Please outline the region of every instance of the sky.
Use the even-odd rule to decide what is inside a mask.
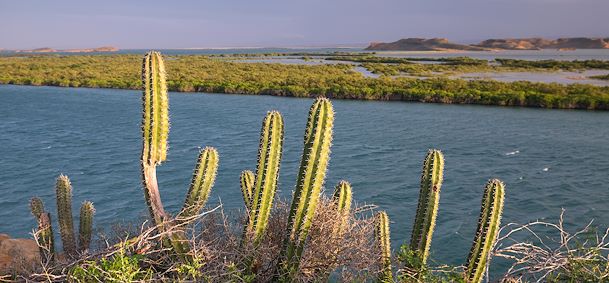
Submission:
[[[227,0],[207,1],[203,0],[145,1],[111,0],[98,1],[44,0],[0,0],[0,49],[24,49],[44,47],[61,48],[83,48],[109,45],[124,49],[153,48],[273,47],[303,47],[364,46],[373,41],[387,42],[409,37],[444,37],[459,43],[474,43],[489,38],[546,37],[550,38],[583,36],[590,37],[609,37],[609,0],[352,0]]]

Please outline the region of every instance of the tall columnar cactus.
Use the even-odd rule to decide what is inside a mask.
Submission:
[[[95,209],[92,202],[86,200],[81,206],[80,210],[79,231],[79,251],[85,251],[89,248],[91,241],[92,236],[93,216],[95,213]]]
[[[241,172],[240,179],[240,185],[244,201],[246,208],[248,211],[251,209],[251,205],[253,196],[253,190],[255,177],[253,172],[249,170],[245,170]]]
[[[187,219],[196,215],[201,211],[208,199],[216,176],[219,160],[217,150],[211,147],[207,147],[200,151],[197,163],[193,175],[190,187],[187,196],[180,214],[178,218],[181,219]]]
[[[54,239],[51,222],[51,218],[50,214],[44,210],[44,206],[42,200],[38,198],[32,198],[30,205],[32,213],[37,221],[38,225],[35,235],[40,248],[39,248],[42,260],[45,262],[52,261],[54,258]]]
[[[166,232],[163,242],[164,246],[171,246],[182,260],[189,261],[193,258],[187,254],[190,249],[186,235],[182,229],[173,229],[173,227],[194,216],[202,209],[210,193],[216,175],[218,160],[218,155],[215,149],[207,148],[200,152],[198,162],[193,175],[193,179],[184,206],[177,219],[170,219],[170,215],[165,212],[160,196],[156,173],[156,166],[166,160],[168,146],[167,142],[169,130],[169,111],[165,69],[162,56],[159,52],[151,51],[144,56],[142,67],[142,77],[143,89],[142,102],[143,106],[142,123],[142,130],[143,144],[141,158],[142,174],[146,200],[153,220],[161,232]]]
[[[392,268],[391,263],[390,231],[389,228],[389,219],[387,213],[383,211],[378,213],[375,220],[375,237],[378,246],[380,258],[379,257],[380,270],[377,282],[387,283],[389,282],[393,282]]]
[[[145,189],[145,196],[151,215],[154,220],[156,225],[161,225],[166,220],[167,216],[165,212],[161,200],[156,175],[156,165],[160,164],[166,159],[167,151],[167,141],[169,129],[169,121],[168,98],[165,77],[165,70],[163,60],[161,54],[157,52],[151,51],[144,56],[142,67],[142,81],[144,90],[143,95],[143,113],[142,126],[143,146],[141,158],[142,165],[143,181]]]
[[[282,149],[284,137],[284,128],[283,119],[280,113],[276,111],[271,111],[266,116],[262,123],[258,156],[258,161],[253,189],[252,188],[251,206],[249,213],[248,223],[246,229],[246,235],[252,238],[255,246],[259,244],[266,230],[273,202],[277,188],[277,184],[282,154]]]
[[[332,199],[335,204],[339,215],[341,220],[339,224],[335,228],[336,230],[334,234],[340,236],[342,235],[347,225],[352,201],[352,191],[350,183],[346,181],[342,180],[335,188]]]
[[[72,256],[76,254],[76,244],[73,221],[72,210],[72,187],[69,178],[64,175],[60,175],[57,180],[56,185],[57,211],[61,237],[64,251],[68,256]]]
[[[334,113],[331,102],[325,98],[318,98],[310,108],[304,139],[304,148],[288,220],[288,233],[285,245],[283,263],[284,273],[291,278],[295,275],[298,269],[305,242],[313,219],[324,181],[330,154]]]
[[[443,155],[439,150],[430,150],[427,155],[423,164],[421,183],[418,205],[412,232],[410,244],[410,249],[416,252],[420,259],[421,263],[425,264],[429,255],[429,252],[435,225],[443,177],[444,160]]]
[[[504,185],[500,180],[494,179],[488,182],[485,187],[481,205],[481,208],[476,235],[467,260],[465,275],[465,280],[470,283],[477,283],[482,282],[487,264],[490,257],[490,253],[497,239],[504,202]]]

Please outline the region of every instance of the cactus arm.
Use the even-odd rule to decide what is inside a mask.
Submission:
[[[262,125],[258,158],[258,162],[252,194],[251,205],[247,228],[247,233],[253,236],[254,244],[258,245],[262,239],[267,227],[275,194],[277,190],[277,183],[279,174],[284,136],[284,128],[283,119],[280,113],[276,111],[270,111],[263,121]]]
[[[57,206],[58,218],[60,229],[60,234],[65,252],[68,256],[72,256],[76,254],[76,244],[73,224],[72,209],[72,187],[69,178],[64,175],[60,175],[57,180],[56,187]]]
[[[337,212],[340,217],[340,222],[334,234],[340,237],[344,231],[348,223],[348,218],[351,206],[352,200],[352,191],[350,183],[346,181],[342,180],[335,188],[332,200],[336,206]]]
[[[380,270],[377,282],[387,283],[389,282],[393,282],[391,259],[390,234],[389,225],[389,219],[387,214],[383,211],[378,213],[376,217],[375,226],[375,236],[379,250],[379,256]]]
[[[55,255],[54,238],[51,222],[51,215],[47,212],[43,212],[40,216],[38,223],[37,237],[40,248],[41,257],[44,262],[49,262],[53,260]]]
[[[318,98],[311,107],[310,110],[304,137],[304,147],[299,171],[288,220],[288,228],[289,230],[284,251],[284,268],[287,268],[290,277],[294,276],[298,268],[301,256],[311,223],[315,213],[320,194],[324,181],[330,153],[334,115],[331,102],[325,98]]]
[[[201,211],[208,199],[215,180],[219,160],[217,150],[211,147],[207,147],[200,151],[197,163],[193,175],[190,187],[187,196],[180,214],[178,218],[184,220],[197,215]]]
[[[36,197],[31,199],[30,204],[31,211],[36,220],[38,225],[36,231],[34,235],[36,237],[40,252],[41,258],[45,263],[54,260],[54,237],[51,224],[51,218],[50,213],[44,211],[44,206],[42,200]]]
[[[425,159],[423,166],[420,191],[417,210],[413,227],[410,248],[417,253],[420,258],[422,263],[425,264],[428,258],[436,220],[443,177],[444,160],[443,155],[439,150],[430,150]]]
[[[477,283],[482,282],[487,264],[490,257],[490,253],[494,245],[498,235],[504,200],[504,184],[497,179],[493,179],[486,184],[482,201],[480,215],[476,235],[471,249],[467,259],[465,274],[465,280],[470,283]]]
[[[162,204],[160,196],[156,174],[156,166],[166,159],[167,149],[167,139],[169,130],[168,101],[164,64],[160,53],[152,51],[145,55],[142,66],[142,82],[144,90],[142,98],[143,104],[142,132],[143,140],[143,146],[141,158],[142,166],[143,182],[145,189],[145,196],[151,215],[154,220],[156,225],[161,225],[167,217]]]
[[[249,170],[246,170],[241,172],[240,177],[240,185],[244,201],[246,208],[248,211],[251,209],[251,205],[253,196],[253,191],[255,176],[253,172]]]
[[[35,197],[30,200],[30,208],[33,216],[38,220],[39,220],[41,214],[45,212],[44,209],[44,205],[41,199],[37,197]]]
[[[81,206],[80,210],[79,231],[79,250],[82,252],[88,250],[91,242],[92,235],[93,217],[95,213],[95,209],[92,202],[86,200]]]

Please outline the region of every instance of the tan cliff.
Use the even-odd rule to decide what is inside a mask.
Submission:
[[[576,37],[574,38],[560,38],[556,39],[534,38],[521,38],[491,39],[485,40],[477,44],[468,45],[464,44],[453,43],[444,38],[434,38],[430,39],[420,38],[408,38],[389,43],[373,42],[365,50],[388,51],[475,51],[498,50],[530,50],[553,49],[563,50],[584,49],[609,49],[609,38],[600,38]]]
[[[475,51],[482,51],[487,49],[480,47],[453,43],[444,38],[434,38],[430,39],[420,38],[408,38],[404,39],[401,39],[397,41],[389,43],[384,43],[380,42],[372,43],[365,50],[394,51],[448,51],[452,50]]]
[[[495,49],[518,50],[563,49],[561,50],[584,49],[609,49],[609,38],[594,38],[578,37],[576,38],[559,38],[555,40],[551,40],[542,38],[531,38],[509,39],[492,39],[486,40],[476,45],[480,47]]]

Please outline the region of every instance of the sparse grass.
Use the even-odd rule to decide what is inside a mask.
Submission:
[[[126,237],[116,242],[107,242],[106,246],[89,254],[84,254],[74,261],[60,257],[52,264],[45,266],[41,265],[32,270],[15,275],[14,280],[21,281],[40,282],[44,281],[61,282],[66,281],[75,282],[192,281],[217,282],[271,282],[278,271],[276,268],[285,235],[289,207],[284,201],[278,201],[272,213],[267,232],[262,243],[256,248],[241,245],[244,215],[241,211],[235,211],[233,215],[226,215],[220,207],[208,212],[193,220],[188,231],[192,248],[193,261],[189,262],[178,261],[171,250],[160,245],[164,233],[171,233],[171,229],[157,235],[157,227],[149,227],[144,224],[136,237]],[[350,216],[349,222],[342,239],[332,234],[332,227],[341,221],[330,199],[323,197],[320,201],[301,262],[300,272],[296,278],[298,282],[325,281],[329,279],[347,282],[371,280],[378,273],[377,259],[379,255],[375,248],[373,233],[372,207],[365,206],[355,209]],[[254,273],[248,271],[246,262],[252,258],[256,259]],[[127,234],[118,230],[119,235]],[[133,227],[127,227],[128,232]]]
[[[493,255],[514,261],[504,276],[504,280],[516,280],[520,282],[609,282],[609,230],[599,231],[592,227],[592,221],[582,229],[573,233],[566,230],[563,223],[564,209],[557,224],[539,221],[521,225],[511,223],[503,227],[500,233],[504,235],[499,238]],[[528,240],[523,242],[513,239],[520,234],[525,234]]]

